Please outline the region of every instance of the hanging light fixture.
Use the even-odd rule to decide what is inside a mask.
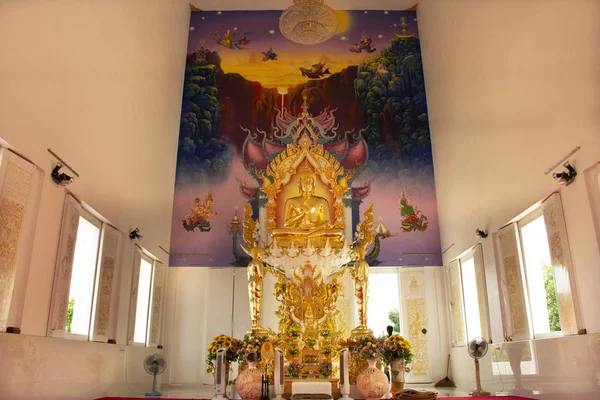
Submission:
[[[310,45],[321,43],[326,41],[333,37],[337,30],[338,26],[338,19],[335,11],[322,0],[293,0],[293,4],[282,12],[279,21],[280,32],[288,39],[299,44]]]

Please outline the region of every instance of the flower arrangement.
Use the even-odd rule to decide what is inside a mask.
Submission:
[[[239,351],[240,355],[248,361],[252,362],[260,360],[260,353],[262,345],[266,342],[267,338],[265,337],[260,337],[252,335],[245,335],[243,342]]]
[[[208,348],[206,358],[207,366],[207,372],[214,373],[215,369],[214,362],[216,359],[217,351],[223,348],[227,349],[226,358],[229,362],[234,362],[238,360],[238,353],[242,345],[242,341],[236,339],[226,335],[221,334],[215,337],[212,341]]]
[[[292,323],[288,331],[290,336],[293,337],[299,337],[301,332],[300,333],[300,328],[298,324],[294,322],[295,323]]]
[[[297,345],[295,344],[293,344],[289,347],[288,352],[288,353],[292,355],[296,355],[299,354],[299,350]]]
[[[409,342],[405,338],[398,334],[394,334],[385,340],[383,344],[383,357],[386,362],[396,359],[403,359],[406,364],[411,363],[413,358],[412,350]]]
[[[318,373],[325,378],[329,378],[331,376],[332,372],[332,364],[329,360],[324,360],[319,364],[318,369]]]
[[[359,338],[357,345],[357,349],[360,357],[365,360],[373,359],[377,359],[380,355],[383,349],[383,340],[370,335]]]
[[[296,361],[291,361],[293,362],[290,362],[287,368],[287,373],[294,378],[295,378],[299,377],[303,367],[303,365]]]
[[[321,346],[321,350],[322,354],[331,354],[333,350],[333,348],[330,342],[326,342]]]
[[[317,342],[315,338],[313,337],[307,337],[305,340],[306,345],[310,347],[311,347],[315,346]]]
[[[323,337],[329,337],[331,334],[331,330],[326,326],[321,329],[320,334]]]

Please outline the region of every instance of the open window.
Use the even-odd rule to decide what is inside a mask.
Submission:
[[[128,337],[128,345],[155,347],[159,344],[164,293],[166,281],[166,270],[163,264],[158,260],[150,256],[148,252],[140,248],[136,248],[135,253],[131,292],[130,297],[130,307]]]
[[[49,336],[80,340],[88,340],[106,342],[110,339],[115,339],[116,329],[116,306],[112,300],[117,283],[115,279],[120,233],[97,216],[93,214],[90,208],[82,204],[68,193],[65,198],[57,258],[52,301],[48,329]]]
[[[476,337],[483,337],[490,340],[489,319],[485,274],[481,244],[479,244],[451,262],[447,270],[448,291],[449,295],[452,327],[451,340],[454,346],[464,346],[472,339]]]
[[[576,334],[581,327],[577,291],[575,286],[562,204],[558,193],[554,193],[548,199],[533,207],[495,234],[500,268],[498,270],[502,302],[501,302],[505,331],[513,340],[523,340],[560,335]]]

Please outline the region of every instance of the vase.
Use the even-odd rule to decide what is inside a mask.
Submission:
[[[235,383],[237,392],[243,400],[260,400],[261,396],[263,374],[257,367],[258,361],[247,361],[248,368],[241,372],[236,379]]]
[[[357,387],[366,400],[380,400],[387,390],[389,386],[389,382],[387,377],[380,369],[376,368],[377,359],[369,359],[368,361],[369,367],[360,372],[356,381]]]
[[[393,359],[390,363],[391,378],[392,390],[392,394],[395,394],[400,391],[404,390],[405,380],[405,364],[404,359],[398,358],[400,359]]]

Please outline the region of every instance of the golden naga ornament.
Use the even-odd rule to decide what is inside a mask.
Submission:
[[[355,284],[355,295],[357,300],[359,321],[359,326],[353,329],[353,336],[360,336],[372,333],[367,326],[367,312],[368,296],[369,274],[369,265],[365,259],[368,246],[372,243],[374,236],[374,224],[373,211],[374,205],[371,205],[367,211],[365,211],[362,221],[357,224],[357,228],[356,237],[357,235],[356,245],[353,250],[352,255],[355,262],[352,270],[352,274]]]
[[[247,248],[241,245],[242,249],[252,258],[247,267],[248,279],[248,286],[251,321],[251,331],[257,331],[261,333],[265,333],[265,329],[260,326],[260,321],[263,292],[263,281],[265,273],[265,268],[263,260],[263,255],[264,251],[259,245],[257,226],[257,222],[252,217],[252,209],[248,203],[244,203],[243,237],[249,248]]]

